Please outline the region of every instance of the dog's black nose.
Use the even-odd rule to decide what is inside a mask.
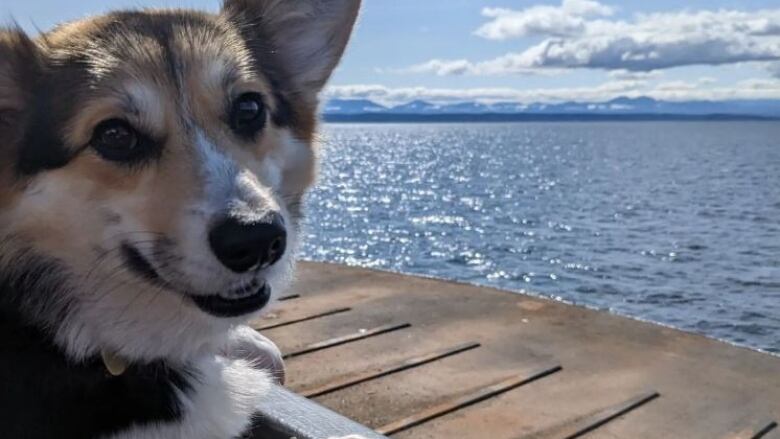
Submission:
[[[214,254],[222,264],[234,272],[243,273],[256,266],[269,266],[277,262],[282,256],[286,248],[286,232],[281,215],[274,213],[271,217],[262,222],[243,223],[232,217],[223,220],[214,227],[209,234],[209,243]]]

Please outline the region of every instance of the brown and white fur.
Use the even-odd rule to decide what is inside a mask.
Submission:
[[[219,14],[177,10],[122,11],[65,24],[32,39],[16,28],[0,29],[0,330],[0,344],[10,339],[0,350],[0,382],[14,386],[19,375],[35,384],[36,378],[52,387],[29,385],[14,416],[1,401],[0,431],[29,432],[24,437],[70,437],[67,432],[45,430],[70,427],[82,437],[141,438],[228,438],[240,436],[249,426],[253,409],[271,382],[267,374],[236,354],[250,345],[276,353],[243,325],[263,310],[255,308],[239,315],[217,316],[196,305],[196,298],[238,295],[265,284],[275,297],[292,278],[303,196],[315,177],[318,96],[342,56],[358,12],[360,0],[226,0]],[[129,389],[136,383],[152,386],[169,385],[168,397],[176,407],[158,416],[153,409],[93,426],[81,426],[95,419],[57,420],[57,411],[45,412],[47,398],[78,393],[77,374],[89,386],[103,386],[116,406],[133,413],[133,398],[124,400],[113,389]],[[215,255],[208,236],[217,223],[228,216],[243,224],[264,223],[272,215],[280,218],[286,233],[287,249],[277,261],[240,272],[226,268]],[[125,163],[95,148],[96,131],[104,122],[118,120],[146,139],[147,156]],[[251,136],[237,134],[230,125],[234,100],[248,93],[261,97],[266,113],[263,128]],[[99,358],[107,355],[128,365],[128,372],[117,377],[106,373]],[[102,409],[84,401],[80,412]],[[57,388],[63,379],[76,389]]]

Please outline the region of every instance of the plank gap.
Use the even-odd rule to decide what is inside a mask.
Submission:
[[[289,353],[282,355],[284,359],[292,358],[333,347],[361,340],[368,338],[411,327],[412,325],[408,323],[390,324],[364,330],[360,330],[354,333],[314,343]]]
[[[321,318],[343,313],[351,311],[353,308],[346,307],[342,308],[338,308],[314,314],[302,317],[286,320],[279,322],[271,323],[264,325],[254,326],[254,329],[262,331],[291,325]]]
[[[762,439],[778,427],[778,422],[771,420],[767,420],[764,417],[761,422],[757,422],[753,425],[759,425],[760,427],[752,427],[742,428],[737,432],[732,432],[724,436],[723,439]]]
[[[660,393],[654,391],[637,396],[610,408],[604,410],[590,417],[586,418],[585,425],[574,427],[574,431],[563,433],[560,439],[576,439],[584,436],[592,432],[614,420],[635,410],[660,397]]]
[[[761,439],[767,435],[771,432],[778,428],[778,423],[775,421],[771,421],[762,429],[757,432],[751,439]]]

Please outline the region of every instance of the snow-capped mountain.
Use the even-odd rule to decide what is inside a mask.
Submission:
[[[462,102],[450,104],[438,104],[420,100],[415,100],[404,104],[387,107],[366,99],[334,99],[327,102],[323,112],[325,116],[336,115],[384,114],[389,115],[477,115],[483,114],[572,115],[633,115],[696,116],[719,115],[770,117],[780,117],[780,100],[689,101],[677,102],[656,100],[648,97],[619,97],[608,101],[591,103],[581,102],[547,103],[533,103],[527,104],[512,102],[502,102],[490,104],[475,102]]]

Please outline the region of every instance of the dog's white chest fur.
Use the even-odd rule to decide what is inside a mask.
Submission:
[[[271,380],[266,372],[252,366],[248,361],[241,359],[230,359],[220,356],[204,357],[195,367],[197,376],[192,381],[192,389],[187,393],[179,392],[178,396],[183,412],[182,417],[177,421],[133,427],[118,434],[112,435],[109,439],[226,439],[239,437],[249,428],[252,417],[262,399],[268,392]]]

